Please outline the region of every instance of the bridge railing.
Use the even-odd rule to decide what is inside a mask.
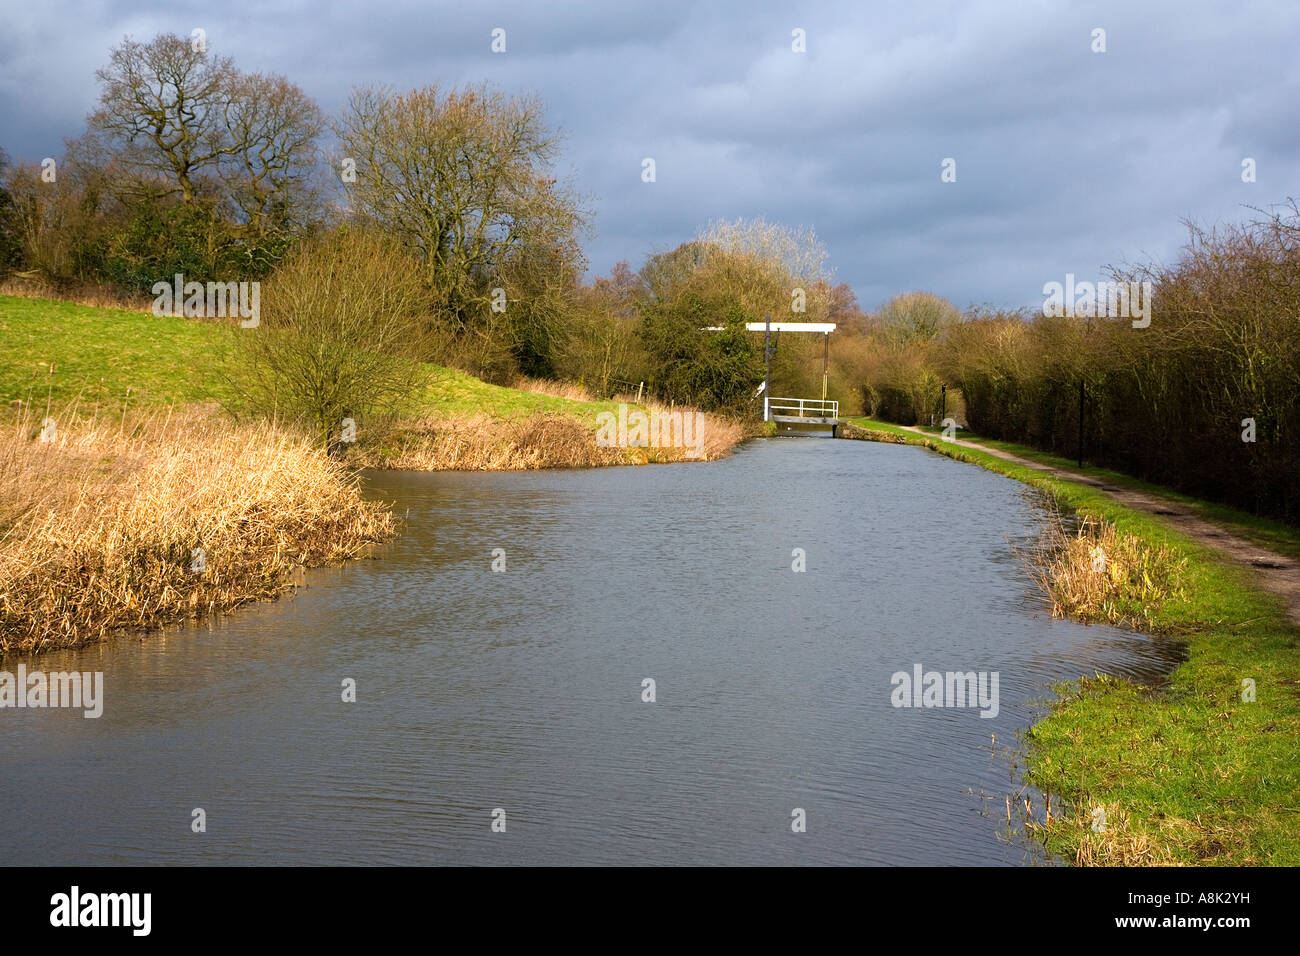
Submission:
[[[769,399],[768,406],[771,414],[790,415],[803,418],[831,418],[838,419],[838,401],[817,399],[783,398],[773,396]]]

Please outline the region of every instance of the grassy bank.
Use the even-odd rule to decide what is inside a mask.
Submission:
[[[1099,584],[1103,603],[1110,596],[1120,619],[1162,638],[1186,641],[1187,659],[1160,688],[1093,675],[1057,688],[1060,696],[1029,734],[1027,781],[1065,803],[1065,811],[1040,820],[1040,836],[1051,851],[1080,864],[1300,865],[1300,763],[1294,753],[1300,726],[1300,652],[1282,600],[1257,588],[1248,569],[1229,564],[1156,517],[1121,505],[1096,489],[934,438],[923,437],[882,422],[857,419],[856,426],[970,462],[1044,490],[1063,509],[1113,529],[1112,554],[1160,554],[1160,567],[1178,569],[1167,585],[1144,601],[1130,587]],[[1295,531],[1206,505],[1206,514],[1223,514],[1226,521],[1265,540],[1295,542]],[[1243,681],[1254,681],[1254,701],[1243,700]],[[1002,449],[1032,459],[1030,450],[1000,443]],[[1078,569],[1078,554],[1063,556]]]
[[[222,373],[236,335],[257,333],[223,322],[154,316],[148,313],[0,294],[0,400],[11,409],[18,405],[40,418],[71,416],[90,409],[102,417],[128,410],[211,402],[242,412],[239,395]],[[421,370],[422,387],[414,393],[398,418],[357,422],[357,442],[345,450],[354,466],[449,470],[496,470],[636,464],[713,459],[724,456],[747,435],[740,425],[715,415],[700,414],[699,455],[684,447],[601,447],[596,440],[601,413],[617,414],[621,401],[594,401],[577,387],[524,381],[517,387],[496,386],[450,368],[426,364]],[[628,397],[621,402],[650,414],[655,407],[636,404]]]

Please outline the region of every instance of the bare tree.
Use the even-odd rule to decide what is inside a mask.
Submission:
[[[0,175],[0,191],[7,199],[8,210],[0,209],[0,233],[0,244],[9,244],[8,256],[11,266],[21,261],[26,274],[57,283],[65,280],[86,278],[90,268],[86,258],[93,258],[92,247],[104,237],[107,226],[101,211],[99,172],[65,160],[58,169],[57,179],[47,182],[42,179],[42,166],[35,164],[12,165]]]
[[[317,196],[311,180],[318,153],[317,142],[326,122],[323,112],[299,87],[278,75],[250,74],[229,77],[222,118],[230,152],[220,169],[231,198],[252,231],[260,235],[291,219],[296,211],[300,218],[311,213]]]
[[[240,73],[229,57],[217,57],[174,34],[162,34],[145,44],[127,38],[111,52],[109,65],[97,72],[102,88],[99,108],[88,117],[89,134],[76,144],[76,153],[115,170],[118,194],[145,193],[160,198],[175,196],[189,204],[209,192],[228,203],[249,233],[259,237],[293,220],[307,215],[316,197],[310,181],[325,117],[316,104],[297,86],[281,76]]]
[[[945,329],[962,321],[960,311],[947,300],[929,292],[908,292],[894,296],[880,309],[879,318],[889,338],[900,345],[907,345],[931,342]]]
[[[215,57],[175,34],[161,34],[146,45],[128,38],[111,51],[109,65],[95,73],[103,86],[99,108],[87,118],[91,130],[117,143],[124,162],[144,180],[163,183],[164,193],[178,193],[184,202],[194,201],[199,189],[199,177],[235,151],[221,120],[236,69],[229,58]]]
[[[700,241],[716,246],[727,252],[752,256],[759,260],[770,262],[786,270],[795,282],[807,287],[821,280],[830,280],[832,273],[826,265],[828,257],[827,251],[811,227],[791,227],[778,223],[771,223],[760,217],[754,219],[720,220],[712,222],[702,230],[698,237]]]
[[[576,293],[558,349],[557,371],[566,378],[580,381],[603,399],[616,391],[616,381],[625,387],[634,381],[641,381],[647,373],[638,333],[640,311],[646,299],[647,291],[641,276],[630,268],[626,261],[621,261],[614,266],[610,276],[596,278],[591,286],[581,287]]]
[[[442,310],[458,330],[470,327],[490,306],[491,287],[507,258],[518,249],[561,250],[568,258],[578,254],[572,238],[584,223],[578,199],[548,175],[559,141],[544,125],[541,104],[534,97],[507,97],[483,85],[445,92],[432,85],[403,94],[372,87],[357,88],[336,128],[344,156],[356,162],[356,181],[348,189],[355,212],[403,238],[421,256],[429,282],[439,295]]]
[[[297,246],[267,283],[259,327],[239,331],[230,376],[238,394],[256,411],[302,421],[331,450],[338,447],[344,419],[397,413],[422,384],[425,367],[416,360],[422,355],[427,297],[420,280],[418,264],[393,238],[344,228]]]

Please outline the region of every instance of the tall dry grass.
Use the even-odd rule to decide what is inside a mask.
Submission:
[[[1102,621],[1112,624],[1153,630],[1153,619],[1161,603],[1183,596],[1180,583],[1186,570],[1187,559],[1177,557],[1173,550],[1163,546],[1152,547],[1133,536],[1119,534],[1111,523],[1087,517],[1072,534],[1057,515],[1044,534],[1032,559],[1036,580],[1053,603],[1053,615],[1088,622]]]
[[[697,434],[692,437],[695,450],[672,446],[627,449],[635,463],[665,463],[683,461],[710,461],[725,457],[743,440],[751,434],[745,425],[737,419],[714,413],[701,412],[691,407],[665,405],[655,401],[643,401],[641,406],[648,415],[661,417],[678,411],[684,416],[695,416]]]
[[[746,435],[742,424],[702,412],[699,419],[699,454],[693,457],[685,447],[603,447],[597,444],[595,415],[590,422],[568,416],[550,413],[535,413],[523,418],[503,418],[484,415],[464,416],[435,416],[413,421],[404,421],[384,433],[348,449],[348,463],[361,467],[424,470],[527,470],[716,460],[727,455]],[[667,406],[646,406],[646,410],[668,411]]]
[[[361,554],[369,544],[394,535],[393,517],[385,508],[361,499],[355,477],[300,435],[269,424],[236,425],[208,408],[172,414],[165,411],[115,422],[69,414],[56,421],[56,441],[40,441],[40,422],[28,415],[14,417],[0,435],[0,655],[93,643],[120,629],[147,629],[271,597],[286,589],[295,568],[336,562]],[[194,571],[195,548],[203,549],[204,570]]]
[[[0,281],[0,295],[10,295],[18,297],[57,300],[91,307],[152,313],[153,298],[121,292],[113,287],[87,282],[54,282],[39,275],[14,274]]]
[[[554,397],[578,401],[588,402],[593,401],[593,397],[583,385],[577,383],[524,377],[520,377],[512,384],[513,389]]]
[[[623,463],[616,450],[597,447],[592,433],[573,417],[538,413],[525,418],[507,419],[483,415],[430,417],[401,423],[386,434],[347,450],[350,463],[365,467],[435,471],[447,470],[482,471],[590,467]]]

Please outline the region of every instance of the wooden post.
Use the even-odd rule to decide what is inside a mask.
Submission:
[[[763,418],[764,422],[770,421],[770,407],[769,403],[770,393],[770,368],[771,350],[770,345],[771,333],[770,315],[765,317],[765,341],[764,345],[765,367],[764,394],[764,411]]]
[[[824,360],[823,383],[823,388],[822,399],[824,403],[827,398],[828,377],[829,355],[829,331],[824,334]]]

